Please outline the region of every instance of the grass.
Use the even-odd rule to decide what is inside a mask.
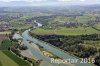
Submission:
[[[84,28],[85,27],[72,28],[58,27],[60,28],[52,29],[48,29],[38,28],[32,31],[32,33],[43,35],[46,34],[51,34],[64,35],[80,35],[85,34],[83,35],[88,34],[94,34],[95,33],[100,34],[100,31],[98,31],[90,27]]]
[[[5,32],[0,32],[0,34],[11,34],[11,32],[9,31],[3,31]]]
[[[3,66],[1,62],[0,60],[0,66]]]
[[[12,66],[19,66],[19,65],[7,56],[1,51],[0,52],[0,66],[9,66],[7,65]]]
[[[3,51],[3,53],[13,60],[15,62],[20,66],[29,66],[31,65],[27,62],[21,59],[15,55],[8,51]]]
[[[0,45],[0,50],[8,50],[9,47],[12,46],[13,43],[12,42],[8,40],[6,40],[2,41],[2,43]]]
[[[38,34],[54,34],[54,30],[52,29],[46,29],[38,28],[34,30],[31,32]]]
[[[95,23],[94,27],[100,30],[100,23],[96,24]]]
[[[89,16],[83,15],[85,16],[78,16],[75,20],[79,23],[84,23],[82,24],[89,23],[87,22],[91,20],[94,21],[97,19],[93,16]]]
[[[8,65],[10,65],[10,66],[30,66],[30,64],[24,60],[16,56],[17,56],[10,52],[10,51],[8,51],[8,48],[14,44],[16,44],[16,42],[12,42],[10,40],[4,40],[3,42],[1,42],[1,44],[0,44],[0,51],[1,51],[1,54],[0,55],[2,55],[2,56],[0,56],[0,57],[3,57],[2,59],[4,60],[4,61],[2,61],[3,64],[5,64],[5,62],[4,61],[6,61],[7,56],[10,60],[9,60]],[[13,64],[15,63],[15,65],[10,65],[12,63]],[[7,66],[7,65],[3,65],[3,66]],[[2,54],[3,54],[3,55]],[[4,57],[3,56],[4,56]],[[0,58],[1,59],[1,58]],[[4,58],[4,59],[3,58]],[[10,64],[9,64],[10,63]]]
[[[9,23],[14,26],[12,27],[15,29],[21,30],[22,29],[26,29],[32,26],[31,24],[26,24],[22,22],[11,22]]]

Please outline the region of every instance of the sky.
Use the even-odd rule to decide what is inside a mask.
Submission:
[[[51,2],[49,1],[54,2],[100,2],[100,0],[0,0],[1,1],[7,2],[14,1],[24,1],[33,2],[31,1],[35,2],[33,1],[38,2]]]
[[[0,0],[0,1],[7,2],[16,1],[20,1],[31,2],[33,4],[31,5],[35,4],[38,5],[36,4],[40,5],[39,4],[45,5],[44,4],[48,5],[49,3],[49,5],[52,4],[100,4],[100,0]]]

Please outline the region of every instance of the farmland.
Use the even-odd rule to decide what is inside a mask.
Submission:
[[[100,30],[100,23],[96,24],[95,23],[94,27]]]
[[[0,41],[7,39],[8,39],[8,36],[4,34],[0,34]]]
[[[22,29],[26,29],[32,26],[32,24],[26,24],[22,22],[12,22],[11,20],[10,24],[14,26],[10,28],[12,29],[16,29],[21,30]]]
[[[85,28],[83,27],[74,28],[70,28],[60,27],[61,28],[51,29],[47,29],[39,28],[32,31],[30,32],[37,34],[43,35],[47,34],[47,35],[51,34],[62,35],[81,35],[90,34],[94,34],[95,33],[100,34],[100,31],[98,31],[90,27]]]
[[[3,59],[4,60],[0,59],[1,62],[2,60],[2,64],[5,64],[4,61],[6,61],[6,63],[7,64],[2,66],[5,66],[9,64],[11,66],[24,66],[22,65],[26,66],[30,66],[31,65],[27,62],[18,57],[14,54],[12,52],[8,51],[8,48],[14,44],[17,44],[8,40],[3,40],[0,45],[0,55],[3,55],[1,56],[0,57],[2,57]],[[7,61],[8,59],[9,61],[8,63]],[[3,56],[4,56],[5,57],[3,57]]]
[[[0,66],[9,66],[7,65],[14,66],[20,66],[18,64],[11,59],[1,51],[0,52]]]
[[[8,36],[5,32],[1,34],[0,35],[0,66],[8,66],[6,65],[15,66],[24,66],[22,65],[26,66],[30,66],[28,62],[26,62],[23,60],[19,58],[15,55],[13,54],[9,51],[8,50],[9,47],[17,43],[13,42],[12,43],[9,39],[8,41]]]
[[[11,34],[11,32],[9,31],[2,31],[4,32],[0,32],[0,34]]]
[[[98,58],[100,58],[100,20],[100,5],[95,6],[95,5],[89,5],[85,6],[69,6],[57,7],[46,7],[42,6],[36,7],[35,6],[29,7],[5,7],[0,7],[0,43],[1,41],[0,48],[0,66],[8,66],[6,65],[15,66],[30,66],[30,64],[24,60],[26,57],[25,58],[21,57],[14,52],[14,51],[10,52],[11,49],[12,51],[12,48],[16,50],[15,47],[19,44],[16,42],[12,42],[14,41],[12,38],[13,34],[17,31],[20,33],[18,34],[22,34],[22,32],[29,28],[34,29],[30,32],[31,36],[32,36],[38,39],[53,45],[80,58],[90,58],[92,57],[96,59],[97,60],[95,64],[99,66],[100,66],[100,62]],[[6,62],[4,63],[5,60],[9,61],[8,63]],[[32,63],[32,60],[30,60],[28,61]],[[37,25],[39,24],[43,25],[41,26]],[[16,54],[11,53],[13,52]],[[19,48],[16,49],[19,50]],[[45,50],[44,48],[43,52]],[[22,58],[24,59],[21,59]],[[4,60],[1,60],[2,59]]]
[[[8,66],[6,65],[15,66],[19,66],[19,65],[6,55],[2,52],[1,47],[2,49],[1,45],[1,41],[0,44],[0,66]],[[7,52],[9,52],[8,50]]]
[[[8,50],[9,47],[13,45],[11,42],[12,41],[7,40],[3,40],[5,41],[2,41],[0,46],[0,50]]]
[[[8,51],[4,51],[2,52],[10,58],[16,63],[20,66],[30,66],[28,62],[25,61],[20,58],[19,58],[10,52]]]

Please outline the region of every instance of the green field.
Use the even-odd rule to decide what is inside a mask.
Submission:
[[[11,41],[7,40],[6,40],[2,41],[2,43],[0,45],[0,50],[8,50],[9,47],[13,45]]]
[[[97,19],[93,16],[86,15],[88,16],[85,15],[83,16],[78,16],[75,20],[79,23],[83,23],[84,24],[89,23],[87,22],[91,20],[94,21]]]
[[[11,34],[11,32],[9,31],[3,31],[5,32],[0,32],[0,34]]]
[[[100,30],[100,23],[96,24],[95,23],[94,27]]]
[[[31,24],[26,24],[22,22],[10,22],[11,25],[13,25],[12,30],[13,28],[16,29],[20,29],[18,30],[22,29],[26,29],[32,26]]]
[[[0,47],[0,63],[1,65],[0,66],[2,65],[3,66],[9,66],[7,65],[12,66],[30,66],[30,64],[22,59],[18,57],[9,51],[8,52],[8,48],[14,44],[17,44],[14,42],[12,42],[8,40],[3,40],[5,41],[1,42]]]
[[[0,66],[9,66],[7,65],[12,66],[19,66],[19,65],[7,56],[1,51],[0,52]]]
[[[30,66],[29,63],[21,59],[15,55],[8,51],[3,51],[3,53],[13,60],[15,62],[20,66]]]
[[[83,27],[74,28],[70,28],[60,27],[61,28],[51,29],[47,29],[39,28],[32,31],[32,33],[43,35],[46,34],[51,34],[64,35],[81,35],[84,34],[82,35],[87,34],[94,34],[95,33],[100,34],[100,31],[98,31],[90,27],[85,28]]]
[[[1,62],[0,60],[0,66],[3,66]]]

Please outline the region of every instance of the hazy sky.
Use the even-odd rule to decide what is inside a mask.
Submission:
[[[66,3],[69,4],[98,4],[99,3],[100,5],[100,0],[0,0],[1,1],[7,2],[14,1],[23,1],[32,2],[34,4],[40,3],[41,5],[41,3],[45,4],[49,4],[53,3],[56,4],[54,3],[66,4]]]
[[[0,0],[1,1],[9,2],[10,1],[30,1],[28,2],[34,1],[41,2],[48,1],[46,2],[50,1],[55,2],[60,2],[58,1],[63,2],[100,2],[100,0]]]

